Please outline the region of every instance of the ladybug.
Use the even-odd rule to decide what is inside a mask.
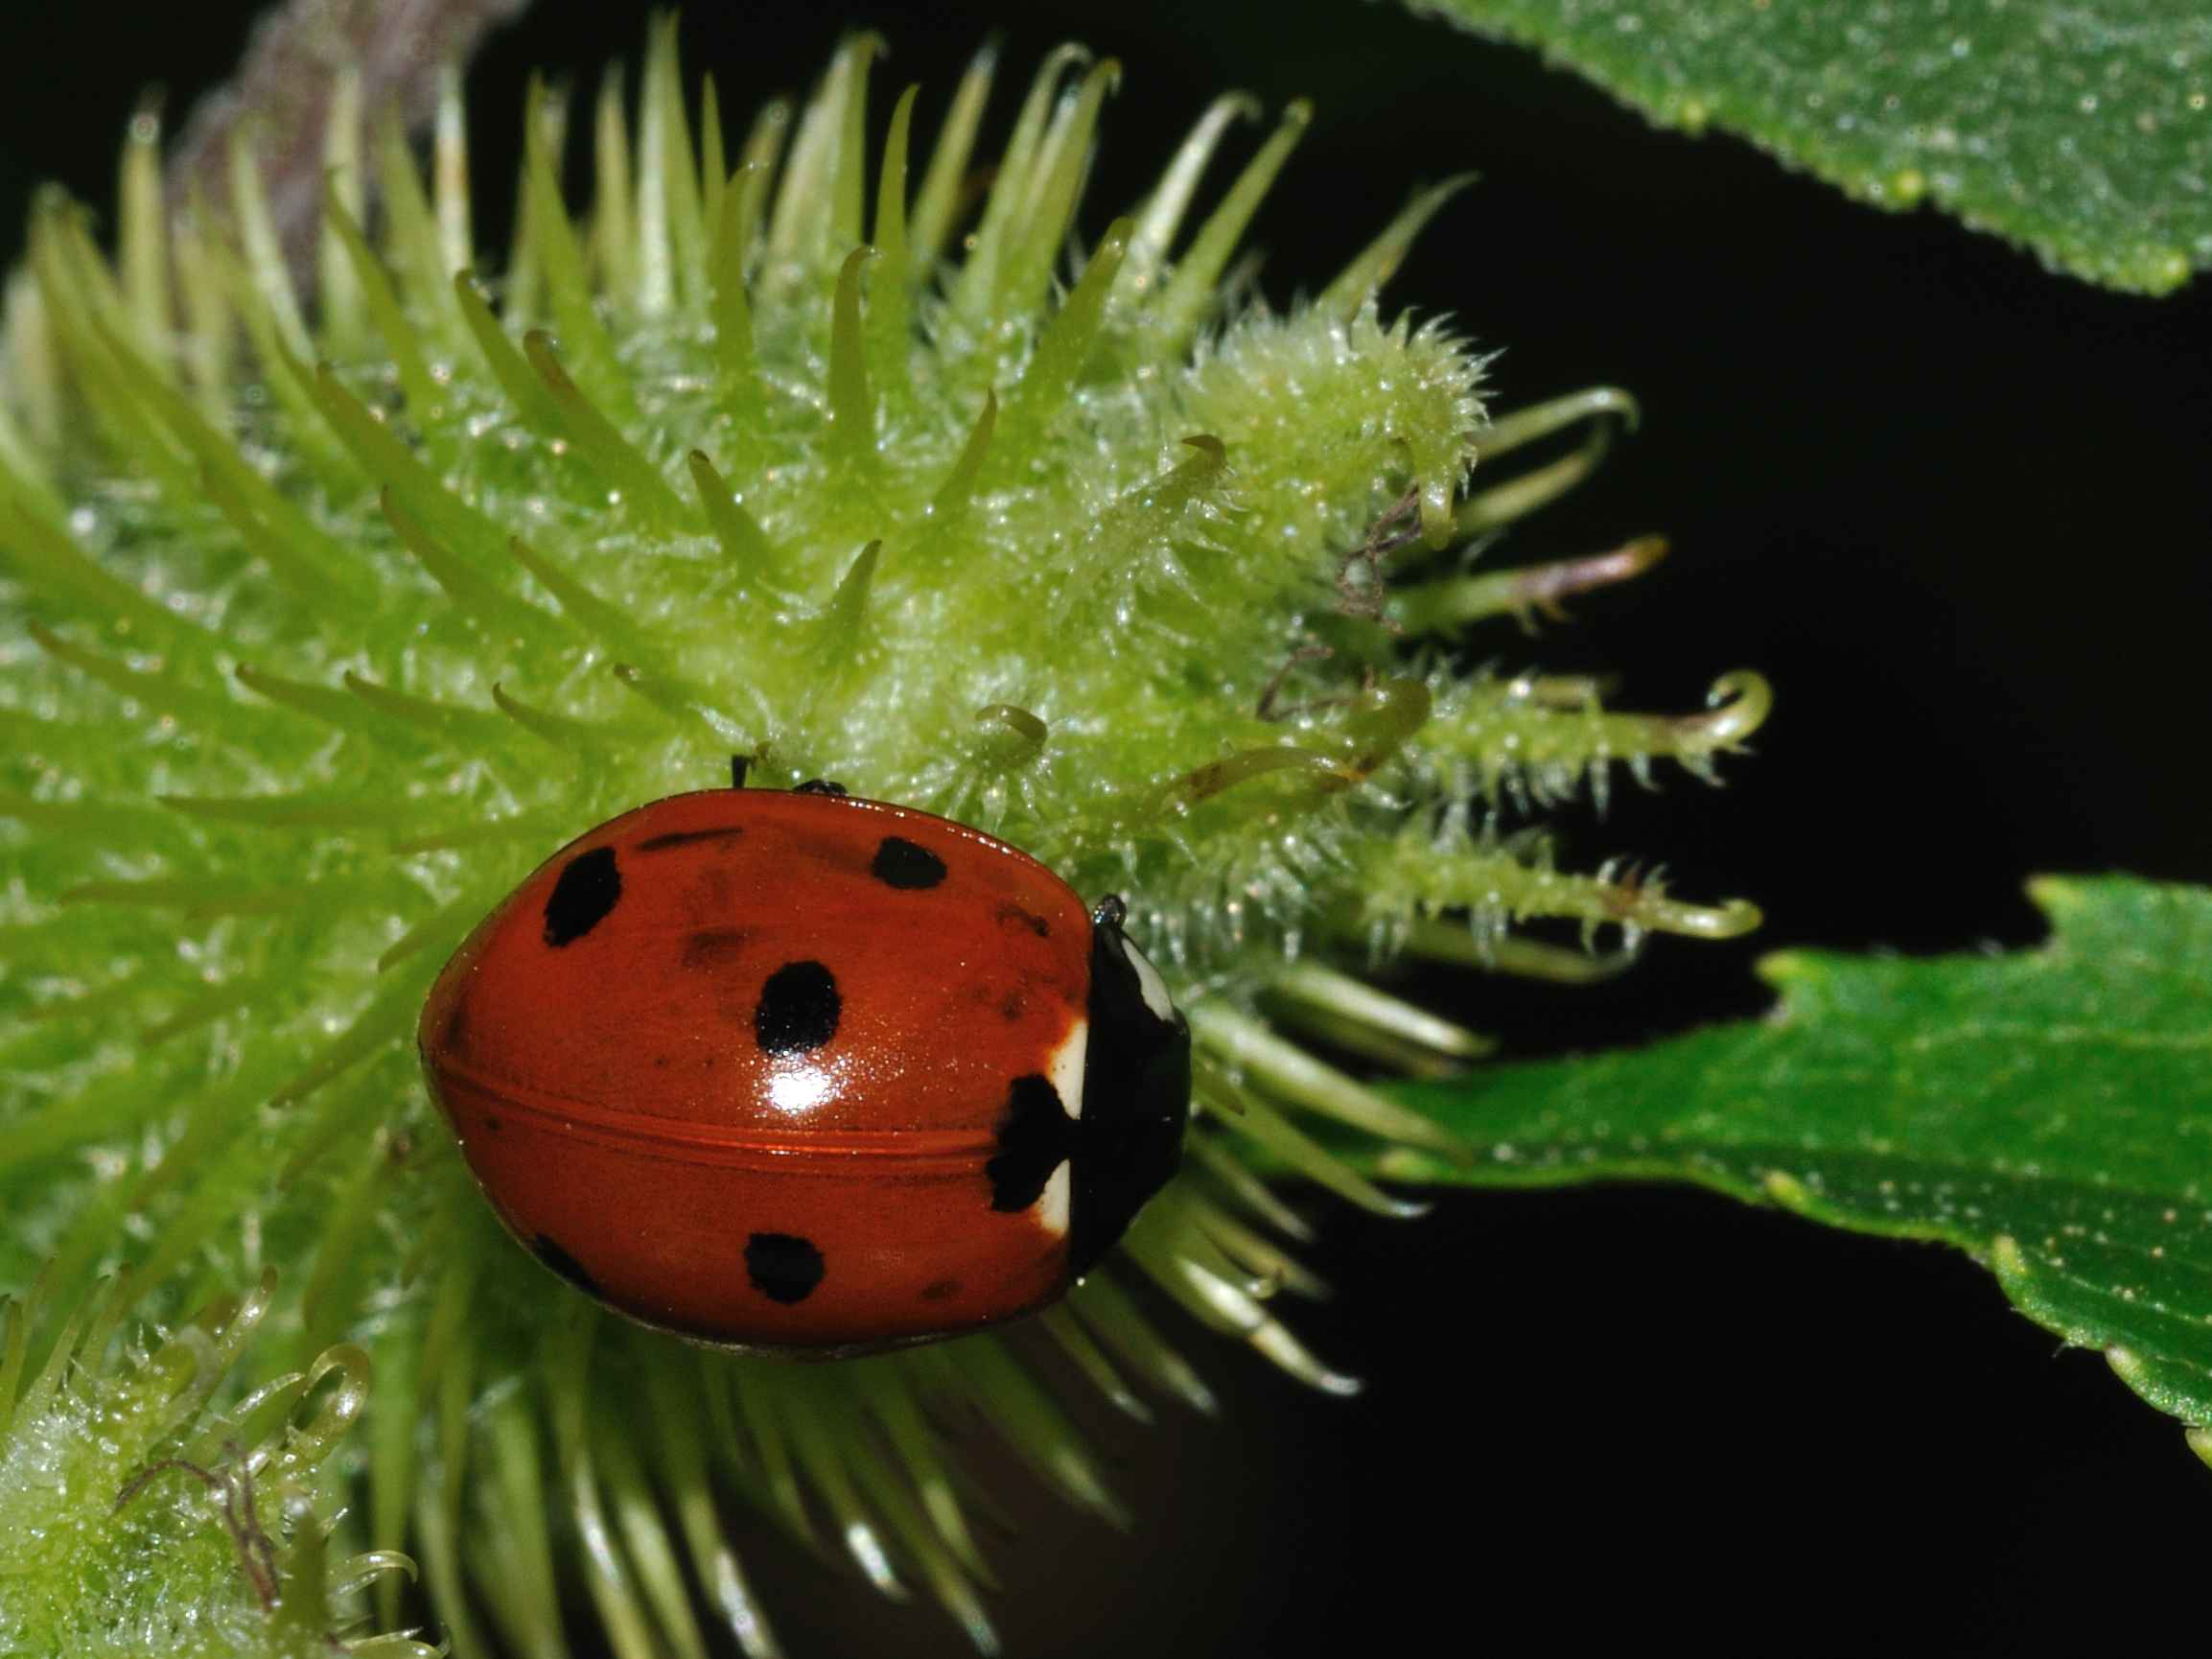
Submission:
[[[417,1034],[428,1079],[484,1193],[508,1228],[550,1269],[630,1319],[716,1346],[827,1357],[930,1342],[1012,1319],[1052,1303],[1103,1256],[1178,1165],[1190,1094],[1190,1033],[1157,971],[1124,933],[1118,897],[1090,907],[1050,870],[1013,847],[961,824],[817,783],[791,791],[732,788],[675,795],[616,817],[555,853],[483,921],[440,973]]]

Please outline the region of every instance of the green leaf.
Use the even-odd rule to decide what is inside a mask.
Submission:
[[[2173,291],[2212,259],[2212,15],[2176,0],[1427,0],[1409,3],[1479,33],[1535,46],[1665,125],[1695,131],[1711,124],[1746,137],[1869,203],[1899,209],[1931,199],[1973,226],[2029,245],[2052,267],[2114,288],[2155,293]]]
[[[2137,1393],[2198,1429],[2212,1424],[2212,890],[2111,878],[2038,880],[2030,890],[2056,928],[2046,946],[2020,955],[1898,959],[1782,952],[1760,967],[1782,998],[1764,1021],[1708,1029],[1648,1049],[1504,1067],[1395,1091],[1473,1140],[1482,1156],[1465,1167],[1395,1153],[1382,1166],[1392,1177],[1482,1184],[1553,1185],[1619,1177],[1681,1178],[1854,1230],[1949,1242],[1990,1266],[2017,1308],[2075,1344],[2098,1347]]]

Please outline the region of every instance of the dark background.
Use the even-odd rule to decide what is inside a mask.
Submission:
[[[1490,641],[1508,663],[1621,670],[1623,705],[1687,710],[1720,670],[1757,666],[1778,683],[1778,713],[1719,794],[1682,779],[1567,825],[1578,863],[1619,851],[1665,858],[1686,896],[1754,896],[1770,921],[1751,945],[1659,944],[1627,983],[1583,993],[1438,975],[1425,992],[1525,1052],[1636,1040],[1761,1007],[1750,962],[1775,945],[1947,951],[2040,936],[2019,884],[2031,872],[2117,870],[2206,880],[2203,639],[2212,609],[2212,292],[2157,303],[2098,292],[1927,212],[1894,218],[1856,207],[1726,138],[1667,135],[1532,58],[1371,6],[1244,0],[933,4],[925,15],[780,2],[693,9],[687,67],[715,70],[729,109],[810,82],[843,23],[874,23],[893,40],[878,103],[919,79],[925,133],[974,44],[994,30],[1007,41],[994,134],[1041,52],[1071,35],[1126,63],[1083,224],[1134,199],[1214,91],[1316,97],[1320,115],[1257,227],[1272,295],[1318,287],[1422,179],[1477,167],[1485,178],[1431,230],[1392,292],[1505,350],[1494,381],[1505,406],[1608,381],[1636,390],[1647,420],[1594,484],[1514,538],[1515,557],[1560,556],[1664,529],[1676,554],[1653,578],[1576,604],[1576,627]],[[1068,1514],[1017,1476],[998,1482],[1023,1537],[993,1552],[1008,1591],[994,1601],[1011,1654],[1303,1654],[1639,1642],[1791,1652],[2075,1650],[2201,1624],[2212,1477],[2104,1367],[2014,1315],[1979,1269],[1934,1248],[1852,1238],[1688,1192],[1624,1188],[1451,1198],[1426,1222],[1391,1226],[1316,1202],[1338,1301],[1300,1322],[1320,1350],[1371,1381],[1356,1403],[1310,1398],[1242,1353],[1196,1343],[1229,1409],[1215,1426],[1168,1408],[1153,1432],[1087,1413],[1141,1521],[1128,1536]],[[105,206],[117,139],[142,85],[165,82],[175,116],[236,60],[253,7],[133,3],[57,9],[0,59],[0,225],[49,177]],[[547,0],[481,55],[474,74],[480,192],[502,194],[527,67],[588,72],[642,40],[641,8]],[[748,1554],[794,1654],[960,1652],[955,1633],[767,1540]]]

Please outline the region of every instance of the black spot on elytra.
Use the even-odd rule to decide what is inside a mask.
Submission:
[[[501,1133],[502,1127],[501,1120],[496,1116],[486,1113],[481,1117],[480,1121],[483,1128],[489,1133],[496,1134]]]
[[[1037,1202],[1054,1170],[1070,1155],[1075,1126],[1051,1082],[1042,1075],[1031,1074],[1014,1079],[1010,1087],[1008,1104],[997,1133],[998,1152],[985,1166],[992,1189],[991,1209],[1002,1212],[1020,1212]]]
[[[1026,1000],[1019,990],[1008,992],[998,1002],[998,1011],[1003,1019],[1011,1023],[1020,1022],[1026,1013]]]
[[[750,1236],[744,1253],[748,1275],[753,1285],[772,1300],[786,1305],[803,1301],[820,1285],[826,1270],[823,1254],[812,1242],[801,1236],[757,1231]]]
[[[601,847],[574,856],[564,867],[546,903],[543,938],[549,946],[562,947],[586,935],[614,909],[621,895],[622,881],[613,848]]]
[[[896,890],[927,890],[942,883],[947,873],[945,864],[938,855],[916,843],[898,836],[887,836],[882,840],[871,864],[871,875]]]
[[[682,966],[689,970],[712,970],[732,964],[743,954],[751,936],[749,929],[732,927],[700,929],[686,935],[681,958]]]
[[[924,1301],[942,1301],[949,1298],[958,1293],[960,1286],[958,1279],[946,1277],[934,1280],[925,1285],[920,1293],[920,1298]]]
[[[587,1294],[596,1297],[601,1294],[597,1283],[586,1269],[561,1246],[547,1235],[541,1233],[534,1236],[532,1248],[539,1260],[554,1273]]]
[[[444,1052],[457,1058],[466,1055],[469,1039],[468,1005],[465,996],[456,999],[445,1022],[439,1041]]]
[[[740,826],[725,826],[690,830],[666,832],[650,837],[637,843],[634,851],[641,853],[657,852],[699,843],[734,840],[746,833]]]
[[[766,980],[755,1012],[755,1030],[759,1048],[773,1055],[814,1050],[828,1042],[837,1031],[842,1003],[831,972],[820,962],[807,960],[786,963]]]
[[[1010,902],[1001,905],[994,914],[1001,926],[1026,928],[1039,938],[1049,938],[1051,930],[1048,921],[1029,911],[1017,904]]]

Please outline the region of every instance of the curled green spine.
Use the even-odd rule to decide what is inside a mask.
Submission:
[[[1455,1148],[1343,1062],[1432,1074],[1479,1060],[1486,1040],[1380,988],[1376,968],[1421,957],[1574,979],[1603,970],[1653,931],[1720,938],[1757,923],[1748,903],[1691,904],[1652,877],[1561,868],[1533,812],[1668,760],[1703,778],[1764,718],[1765,682],[1738,671],[1680,716],[1613,711],[1587,680],[1462,668],[1461,635],[1643,572],[1663,545],[1507,569],[1469,555],[1587,475],[1634,404],[1606,387],[1493,415],[1479,353],[1442,324],[1383,310],[1378,292],[1458,180],[1422,192],[1313,300],[1270,310],[1239,272],[1250,226],[1310,118],[1291,105],[1231,177],[1220,152],[1257,107],[1232,95],[1203,113],[1147,198],[1100,225],[1082,191],[1122,69],[1067,47],[1036,72],[994,168],[976,153],[998,65],[987,50],[945,104],[909,88],[871,132],[872,36],[846,43],[808,100],[723,131],[712,83],[688,96],[669,23],[655,26],[633,108],[612,76],[589,113],[533,91],[512,250],[475,247],[456,82],[425,181],[397,127],[341,92],[314,275],[303,288],[279,253],[250,140],[238,142],[229,212],[164,199],[150,121],[127,144],[118,249],[104,253],[81,208],[44,198],[9,300],[0,416],[0,1285],[18,1292],[15,1436],[60,1408],[25,1383],[62,1352],[103,1376],[135,1319],[172,1322],[276,1269],[254,1355],[306,1376],[327,1352],[360,1353],[364,1419],[328,1466],[360,1487],[344,1525],[390,1627],[408,1551],[456,1653],[561,1651],[558,1584],[574,1573],[617,1653],[699,1652],[716,1620],[755,1655],[778,1648],[718,1517],[736,1495],[895,1591],[917,1585],[991,1647],[983,1575],[941,1423],[972,1408],[1071,1503],[1118,1517],[1108,1482],[1029,1363],[1043,1344],[1134,1416],[1157,1394],[1210,1410],[1191,1325],[1237,1338],[1317,1388],[1357,1386],[1300,1344],[1279,1308],[1320,1288],[1280,1180],[1298,1176],[1382,1214],[1409,1211],[1343,1155],[1360,1142]],[[552,847],[621,809],[724,779],[735,753],[771,787],[815,777],[963,820],[1027,849],[1085,893],[1119,892],[1194,1020],[1199,1114],[1186,1169],[1104,1270],[1034,1327],[806,1372],[692,1349],[604,1319],[511,1248],[481,1207],[416,1075],[411,1024],[431,978],[471,925]],[[557,185],[564,143],[590,144],[597,173],[580,219]],[[173,1467],[232,1547],[213,1487]],[[63,1320],[108,1306],[98,1353]],[[238,1482],[154,1436],[142,1450]],[[25,1498],[0,1478],[0,1536]],[[1525,926],[1581,927],[1583,949]]]

